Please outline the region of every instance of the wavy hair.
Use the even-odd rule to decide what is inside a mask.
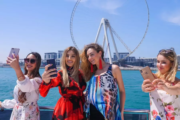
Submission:
[[[164,56],[165,58],[169,60],[172,64],[172,66],[169,70],[169,71],[166,72],[168,73],[162,74],[161,74],[159,70],[156,74],[156,75],[159,79],[160,78],[167,80],[171,82],[174,82],[175,80],[176,74],[178,69],[178,65],[177,56],[174,50],[174,48],[170,48],[172,49],[163,49],[159,52],[157,56],[160,55]]]
[[[104,60],[104,52],[103,48],[99,45],[95,43],[91,43],[91,44],[86,45],[83,50],[81,54],[81,65],[80,67],[83,72],[85,80],[88,81],[89,81],[97,69],[97,66],[95,65],[93,65],[93,72],[91,72],[91,64],[88,59],[87,53],[88,49],[92,48],[93,49],[97,52],[99,53],[101,50],[102,54],[101,58]]]
[[[41,77],[40,72],[39,74],[39,70],[41,65],[41,57],[39,53],[35,52],[33,52],[29,53],[26,57],[26,58],[31,54],[35,56],[36,60],[36,66],[34,70],[32,71],[30,77],[31,75],[31,78],[37,77]],[[24,103],[27,99],[26,98],[26,92],[22,92],[19,88],[18,95],[18,99],[20,103]],[[24,71],[25,71],[24,75],[27,75],[28,74],[28,70],[26,69],[26,65],[24,65]]]
[[[66,62],[66,56],[69,51],[73,51],[76,57],[76,60],[73,67],[73,72],[72,70],[71,76],[75,81],[79,83],[79,79],[78,74],[79,76],[79,71],[80,59],[78,50],[74,47],[73,46],[69,46],[71,47],[66,48],[64,52],[63,53],[61,61],[61,69],[63,73],[63,86],[65,87],[69,87],[69,79],[67,71],[67,69],[66,65],[67,67]]]

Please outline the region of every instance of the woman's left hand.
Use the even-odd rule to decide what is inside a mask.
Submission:
[[[19,56],[15,56],[14,54],[12,55],[13,57],[14,58],[8,57],[6,61],[8,65],[10,65],[14,70],[15,68],[15,70],[20,68],[19,63]]]
[[[167,87],[164,81],[160,79],[156,79],[151,83],[154,84],[156,88],[163,90],[165,90]]]

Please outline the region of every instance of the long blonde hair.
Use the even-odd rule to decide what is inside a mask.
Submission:
[[[167,73],[163,74],[159,73],[161,72],[159,70],[156,74],[157,77],[163,79],[167,80],[171,82],[174,82],[176,77],[176,74],[178,69],[178,65],[177,56],[173,48],[169,49],[163,49],[159,52],[157,56],[160,55],[164,56],[165,58],[169,60],[172,64],[172,66]]]
[[[71,47],[66,48],[64,52],[63,53],[61,61],[61,68],[63,75],[63,86],[65,87],[69,87],[69,77],[67,72],[66,57],[66,56],[69,51],[73,51],[75,55],[76,59],[76,61],[75,61],[71,75],[71,76],[75,81],[79,83],[79,71],[80,59],[78,50],[74,47],[70,46]]]
[[[95,43],[91,43],[91,44],[86,45],[83,50],[81,54],[81,63],[80,67],[83,72],[84,77],[86,81],[89,81],[97,69],[97,66],[95,65],[93,65],[93,72],[91,72],[91,64],[88,59],[87,54],[87,50],[91,48],[95,50],[96,52],[100,52],[101,50],[102,54],[101,58],[104,59],[104,52],[103,48],[99,45]]]

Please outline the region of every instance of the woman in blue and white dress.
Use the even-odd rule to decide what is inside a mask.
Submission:
[[[103,58],[104,56],[104,52],[101,46],[97,44],[93,43],[86,46],[85,47],[81,55],[81,68],[84,74],[85,78],[89,83],[87,87],[86,96],[85,111],[88,119],[93,120],[124,120],[124,115],[125,95],[125,90],[122,78],[121,72],[118,66],[113,64],[112,65],[104,62]],[[118,92],[120,93],[120,97],[119,99]],[[119,104],[119,100],[120,98],[120,102]]]
[[[7,109],[12,108],[13,108],[12,114],[11,115],[10,120],[40,120],[40,115],[39,108],[37,102],[39,98],[39,87],[42,81],[41,77],[39,73],[39,69],[41,64],[41,57],[38,53],[34,52],[28,54],[26,58],[24,59],[25,63],[24,70],[25,70],[25,74],[22,73],[19,63],[19,57],[13,55],[13,58],[8,57],[7,62],[15,71],[17,76],[17,84],[14,89],[14,94],[13,92],[14,99],[10,100],[5,100],[2,102],[0,102],[0,107],[7,108]]]

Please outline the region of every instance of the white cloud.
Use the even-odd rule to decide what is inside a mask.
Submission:
[[[84,6],[91,8],[99,9],[107,12],[111,14],[118,14],[117,11],[117,9],[121,7],[123,5],[123,1],[122,3],[123,0],[81,0],[81,2],[82,2]],[[78,1],[76,0],[66,0],[69,1]]]
[[[180,25],[180,9],[172,12],[168,12],[167,14],[167,12],[162,14],[162,19],[168,22],[178,25]]]

